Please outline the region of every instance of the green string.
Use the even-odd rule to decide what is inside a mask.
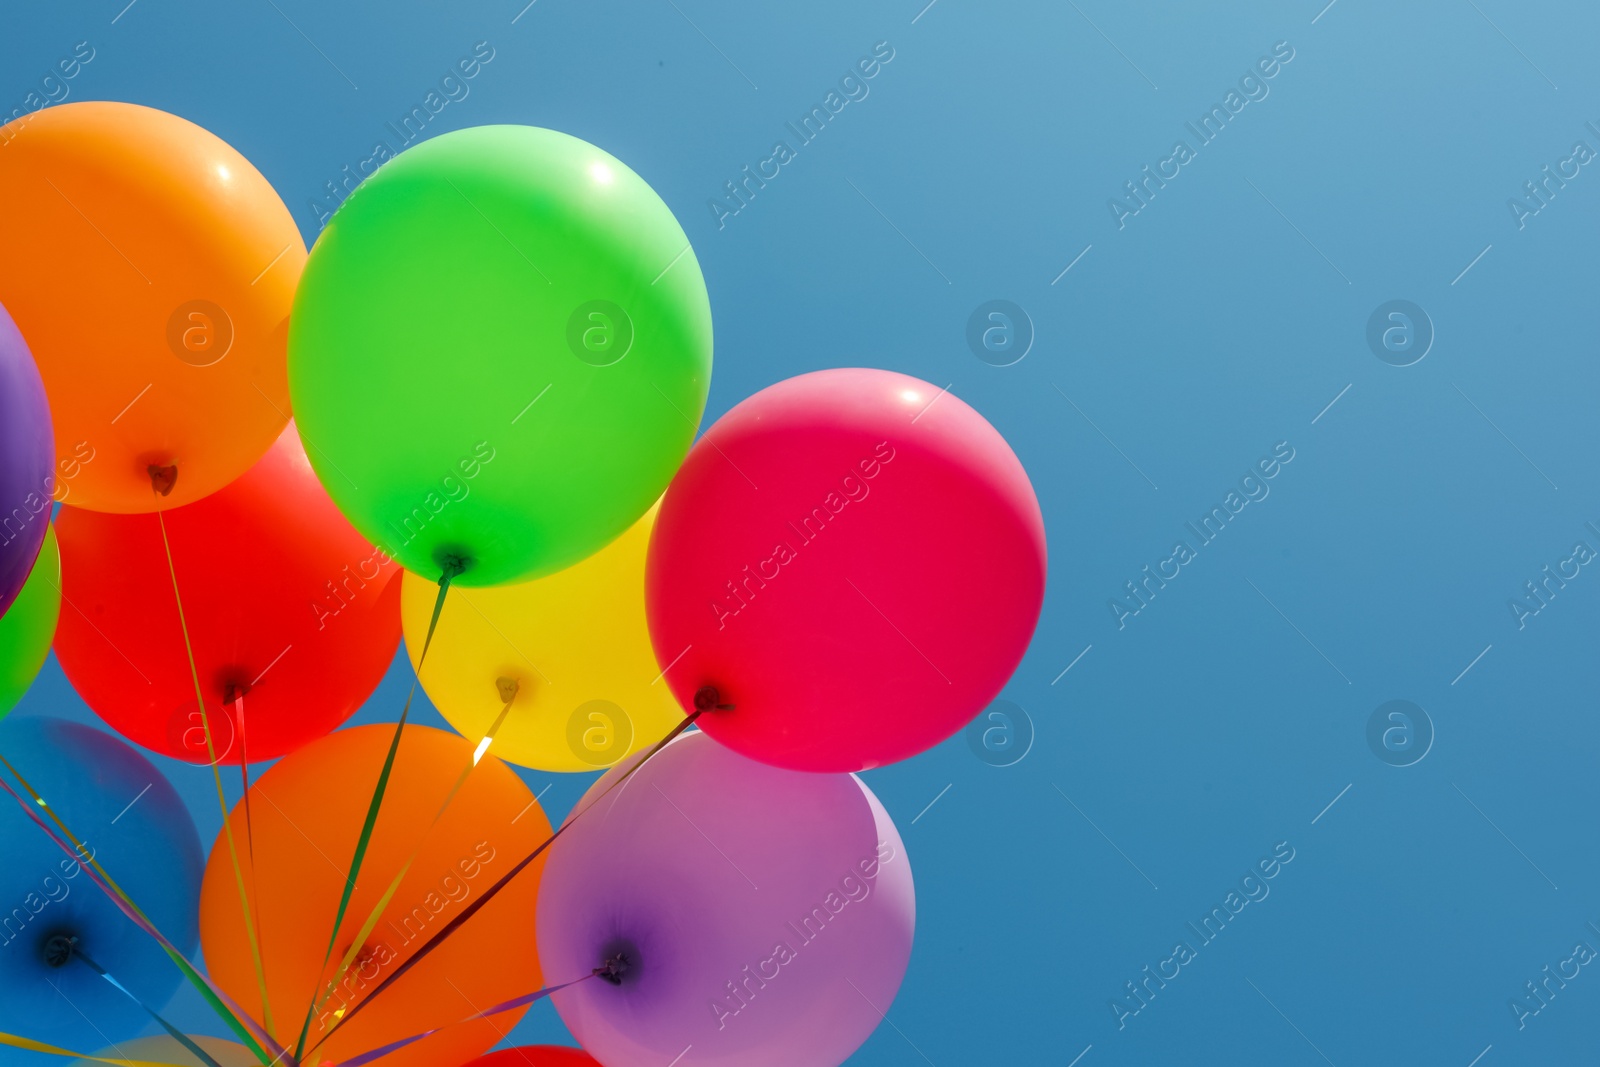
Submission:
[[[368,809],[336,915],[319,977],[325,972],[336,948],[338,938],[375,826],[388,785],[402,735],[419,681],[415,677],[394,733]],[[452,559],[445,562],[440,580],[438,593],[417,667],[419,676],[440,617],[451,580],[465,569],[464,563]],[[302,1056],[311,1024],[320,1004],[327,1002],[315,990],[295,1046],[294,1058],[297,1062]]]

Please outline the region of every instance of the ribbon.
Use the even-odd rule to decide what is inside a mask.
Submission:
[[[191,1039],[173,1026],[159,1014],[128,989],[85,953],[77,948],[74,939],[69,949],[73,958],[80,960],[116,989],[126,996],[148,1014],[171,1036],[199,1059],[205,1067],[220,1067],[222,1066]]]
[[[414,678],[394,733],[366,815],[330,934],[330,938],[320,973],[325,972],[330,961],[368,848],[389,782],[398,748],[419,680]],[[419,675],[426,658],[445,600],[451,580],[466,568],[462,562],[452,559],[445,563],[439,583],[439,589],[417,668]],[[295,1046],[295,1060],[303,1054],[311,1023],[321,1005],[325,1004],[337,985],[337,979],[320,999],[314,993]],[[364,937],[354,940],[340,969],[340,978],[359,952]]]
[[[216,766],[220,758],[215,750],[214,737],[186,621],[173,558],[162,509],[157,506],[156,513],[175,598],[181,630],[202,722],[210,767],[214,781],[236,886],[244,916],[252,959],[262,1005],[265,1028],[270,1032],[274,1027],[259,939],[234,838],[220,772]],[[152,468],[151,472],[156,491],[160,492],[156,470]]]
[[[239,764],[247,843],[247,854],[250,870],[251,893],[258,893],[256,875],[257,871],[253,847],[253,820],[251,803],[247,736],[244,699],[248,686],[241,686],[234,692],[235,720],[240,750],[240,760]],[[254,944],[262,943],[259,908],[253,913],[254,925]],[[261,961],[262,994],[264,1008],[266,1003],[264,964],[264,956]],[[272,1029],[270,1016],[264,1011],[267,1028]]]
[[[477,1012],[453,1023],[438,1027],[407,1037],[341,1062],[340,1067],[362,1067],[392,1053],[440,1032],[452,1026],[462,1025],[484,1019],[531,1004],[552,994],[580,983],[601,972],[599,968],[594,973],[563,984],[543,988],[537,991],[508,1000],[483,1011]]]
[[[429,833],[436,827],[487,751],[508,715],[520,687],[514,680],[498,679],[504,697],[504,706],[475,750],[471,759],[458,777],[430,823],[418,838],[416,845],[370,912],[346,953],[320,1001],[315,1002],[312,1011],[313,1016],[325,1006],[358,956],[361,949],[381,918],[421,850]]]
[[[179,1065],[140,1060],[131,1060],[116,1058],[110,1058],[72,1051],[34,1040],[6,1033],[0,1033],[0,1045],[17,1048],[46,1055],[71,1058],[113,1065],[113,1067],[179,1067]]]

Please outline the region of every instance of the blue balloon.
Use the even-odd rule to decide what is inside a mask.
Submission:
[[[49,838],[9,796],[0,791],[0,1030],[71,1048],[95,1048],[141,1034],[151,1023],[148,1015],[73,953],[80,951],[158,1012],[174,993],[183,976],[159,945],[133,922],[92,881],[86,867]],[[191,956],[198,942],[198,902],[204,866],[200,839],[187,808],[150,760],[113,736],[79,723],[27,715],[0,722],[0,751],[84,845],[84,859],[98,862],[180,952]],[[25,801],[30,797],[2,765],[0,774]],[[69,938],[76,940],[73,952],[64,951]]]

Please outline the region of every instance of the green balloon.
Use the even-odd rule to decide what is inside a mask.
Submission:
[[[53,527],[48,528],[39,553],[27,579],[15,600],[0,618],[0,719],[9,713],[25,694],[42,667],[54,638],[61,604],[59,551]]]
[[[449,133],[419,144],[380,166],[337,210],[313,248],[297,292],[289,335],[289,382],[295,417],[312,466],[335,502],[362,533],[408,569],[434,580],[458,563],[460,585],[494,585],[537,578],[588,557],[628,528],[661,495],[693,441],[709,388],[713,327],[702,273],[686,236],[667,206],[636,173],[594,145],[555,131],[521,126],[483,126]]]

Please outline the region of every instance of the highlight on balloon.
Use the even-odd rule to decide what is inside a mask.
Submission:
[[[0,734],[0,1045],[43,1061],[163,1067],[630,1067],[842,1064],[879,1028],[916,961],[914,851],[861,773],[913,758],[961,731],[998,696],[1027,650],[1043,604],[1047,565],[1044,521],[1027,472],[999,431],[950,390],[889,369],[835,367],[774,381],[742,398],[711,395],[714,284],[667,203],[629,163],[572,134],[515,124],[471,127],[423,139],[383,163],[334,211],[308,252],[277,191],[237,149],[188,119],[137,104],[68,101],[1,128],[0,192],[15,204],[0,270],[0,688]],[[100,729],[23,699],[53,654]],[[577,1047],[518,1045],[507,1036],[527,1013],[553,1010]],[[586,792],[564,813],[540,801],[554,775],[588,775]],[[174,1023],[168,1006],[178,994],[208,1014],[204,1034]],[[174,784],[206,796],[195,810]]]

